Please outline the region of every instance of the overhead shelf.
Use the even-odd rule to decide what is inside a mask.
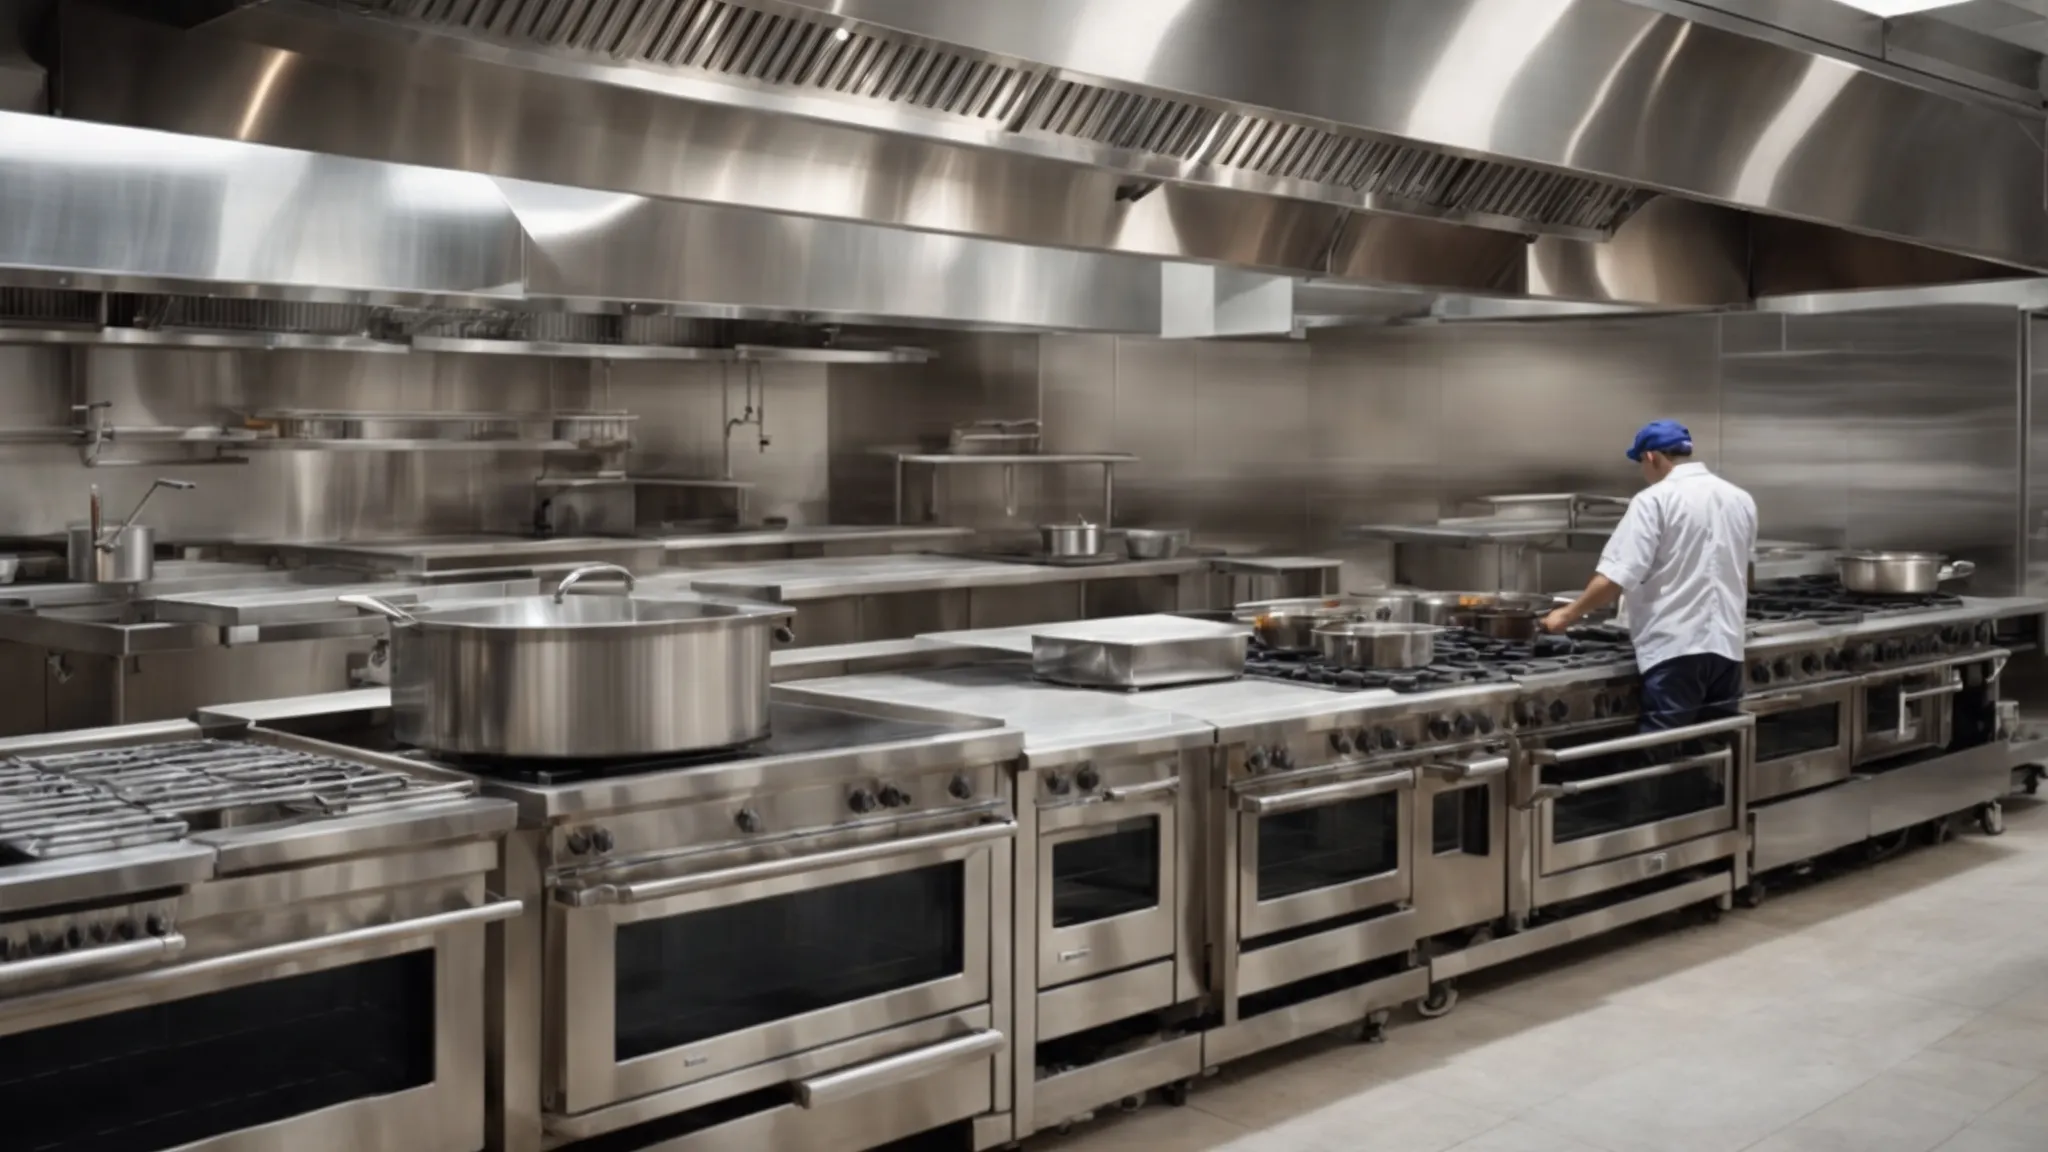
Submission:
[[[911,465],[932,466],[928,515],[936,516],[938,503],[938,468],[964,465],[999,466],[1004,469],[1006,514],[1015,515],[1014,473],[1017,467],[1057,466],[1099,466],[1102,470],[1102,527],[1112,525],[1114,517],[1114,471],[1116,466],[1137,461],[1137,456],[1125,453],[1051,453],[1003,454],[904,452],[882,449],[877,453],[894,459],[895,519],[901,525],[905,514],[906,470]]]

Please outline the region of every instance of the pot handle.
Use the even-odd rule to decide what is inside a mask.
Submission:
[[[418,617],[380,598],[364,594],[348,594],[336,597],[337,602],[383,616],[396,624],[414,624],[418,622]]]
[[[1976,570],[1973,562],[1965,560],[1960,560],[1942,567],[1938,573],[1937,582],[1945,582],[1970,576]]]
[[[558,604],[562,603],[572,587],[579,582],[592,578],[603,577],[623,583],[623,592],[630,593],[636,586],[636,579],[630,571],[618,565],[606,563],[579,566],[565,576],[554,592],[554,601]]]

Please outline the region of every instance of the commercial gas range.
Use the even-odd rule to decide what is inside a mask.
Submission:
[[[485,980],[490,988],[491,1150],[530,1152],[602,1137],[604,1146],[706,1152],[774,1147],[799,1152],[851,1152],[956,1124],[984,1148],[1011,1139],[1012,851],[1017,832],[1011,780],[1022,737],[994,721],[866,702],[796,703],[777,692],[768,739],[749,747],[696,757],[623,762],[497,761],[431,766],[517,807],[518,821],[492,885],[526,908],[494,935]],[[337,751],[391,748],[388,692],[374,690],[238,706],[222,711]],[[428,766],[418,752],[393,758]]]
[[[178,1148],[182,1152],[285,1152],[305,1148],[400,1147],[431,1152],[476,1152],[485,1136],[485,993],[479,982],[488,925],[518,915],[521,903],[489,894],[485,878],[499,867],[499,839],[514,823],[514,805],[478,795],[474,783],[371,753],[339,752],[249,725],[169,722],[0,742],[0,1104],[7,1112],[5,1146],[63,1152]]]
[[[1158,1087],[1177,1102],[1203,1068],[1202,1021],[1206,1014],[1204,828],[1216,733],[1207,723],[1138,704],[1128,694],[1062,686],[1034,680],[1029,662],[1000,659],[993,663],[811,680],[789,690],[789,697],[829,705],[863,701],[990,716],[1023,733],[1015,862],[1016,1007],[1014,1021],[1016,1139],[1064,1125]]]

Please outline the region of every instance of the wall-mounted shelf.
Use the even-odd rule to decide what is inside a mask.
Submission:
[[[736,359],[732,349],[710,347],[585,343],[549,341],[472,338],[421,335],[412,337],[411,346],[415,351],[473,354],[537,356],[624,361],[666,361],[727,362]]]
[[[608,451],[628,447],[635,416],[623,411],[569,411],[546,413],[471,411],[353,411],[286,409],[257,413],[251,422],[270,428],[274,434],[249,444],[268,449],[386,451],[452,450],[479,451]]]
[[[1122,453],[1035,453],[1031,454],[907,453],[886,450],[881,452],[894,460],[895,521],[903,524],[907,467],[914,465],[931,467],[929,513],[935,515],[938,503],[938,476],[940,468],[952,466],[1001,466],[1004,470],[1006,514],[1015,515],[1014,474],[1017,467],[1058,466],[1099,466],[1102,470],[1102,524],[1105,528],[1114,522],[1114,470],[1117,465],[1135,462],[1138,456]]]

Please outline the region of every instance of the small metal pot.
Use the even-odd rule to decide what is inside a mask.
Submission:
[[[1544,613],[1523,608],[1480,607],[1452,613],[1448,622],[1453,626],[1467,629],[1497,639],[1524,641],[1533,639],[1539,633]]]
[[[1072,523],[1041,525],[1039,531],[1046,556],[1058,558],[1071,558],[1095,556],[1102,552],[1102,530],[1099,526],[1084,520]]]
[[[1171,558],[1178,555],[1187,543],[1190,535],[1187,529],[1126,529],[1123,534],[1127,555],[1133,560],[1147,560]]]
[[[1255,601],[1238,604],[1232,613],[1235,621],[1250,625],[1258,641],[1267,648],[1292,651],[1312,651],[1318,649],[1314,631],[1321,625],[1348,622],[1356,619],[1356,609],[1347,597],[1326,597]]]
[[[103,584],[138,584],[148,581],[153,574],[155,540],[153,528],[130,523],[109,540],[102,540],[90,524],[72,524],[67,529],[67,576],[71,582]]]
[[[1394,593],[1346,593],[1344,598],[1351,606],[1357,619],[1368,622],[1397,623],[1414,622],[1415,604],[1413,595]]]
[[[1434,661],[1436,637],[1441,629],[1428,625],[1363,621],[1330,622],[1312,630],[1317,650],[1328,660],[1354,669],[1400,669],[1426,666]]]
[[[1413,618],[1417,623],[1453,624],[1452,616],[1478,609],[1495,609],[1546,612],[1553,605],[1551,596],[1537,594],[1502,592],[1438,592],[1419,594],[1413,597]]]
[[[1854,593],[1880,595],[1915,595],[1935,592],[1943,582],[1966,577],[1974,571],[1974,563],[1960,560],[1950,565],[1942,554],[1918,552],[1850,552],[1837,557],[1838,576],[1846,589]]]

